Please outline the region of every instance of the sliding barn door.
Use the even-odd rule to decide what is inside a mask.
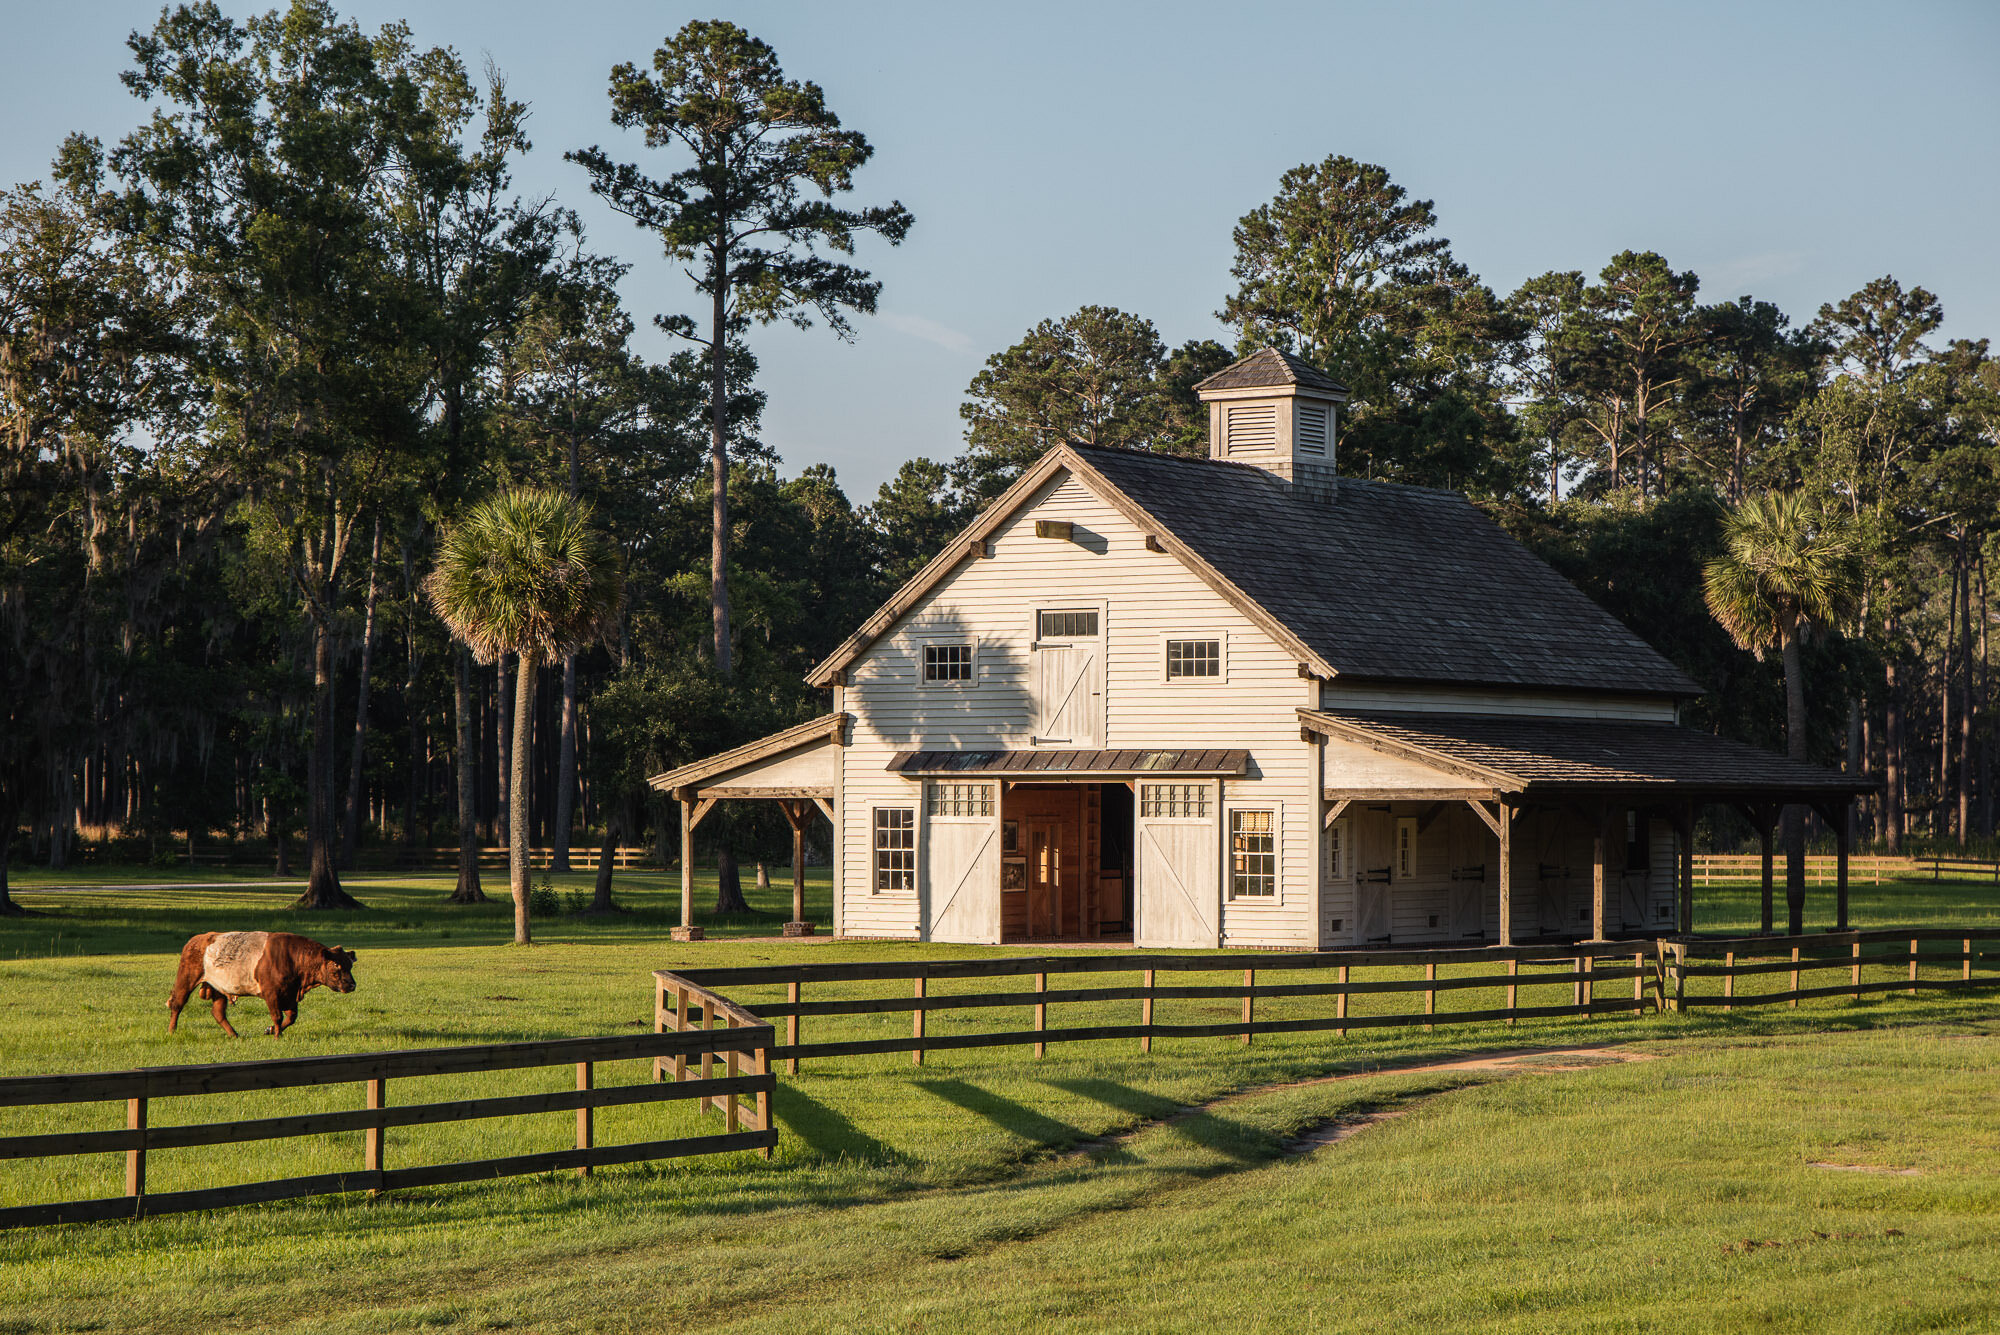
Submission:
[[[996,944],[1000,938],[1000,885],[997,824],[992,820],[950,820],[931,818],[924,823],[921,887],[926,941]]]
[[[1220,881],[1219,800],[1213,784],[1141,784],[1136,823],[1135,945],[1175,947],[1217,947],[1220,942]]]

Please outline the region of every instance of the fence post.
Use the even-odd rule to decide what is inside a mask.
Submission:
[[[1140,1049],[1143,1054],[1149,1054],[1152,1046],[1151,1028],[1154,1015],[1154,998],[1152,994],[1155,983],[1155,971],[1151,969],[1143,970],[1143,989],[1141,1023],[1146,1032],[1142,1033],[1140,1040]]]
[[[690,992],[684,988],[677,988],[676,1012],[677,1016],[676,1030],[684,1032],[690,1028],[691,1008]],[[677,1083],[685,1079],[687,1068],[687,1057],[685,1052],[678,1052],[673,1059],[673,1079]]]
[[[1962,979],[1967,982],[1971,981],[1972,973],[1973,943],[1972,938],[1965,938],[1962,944],[1963,948]]]
[[[132,1198],[132,1214],[135,1219],[142,1213],[142,1202],[145,1191],[146,1161],[145,1136],[148,1118],[148,1100],[142,1097],[128,1099],[127,1130],[139,1133],[139,1144],[128,1150],[126,1165],[126,1195]]]
[[[1046,1031],[1046,1002],[1042,999],[1047,991],[1047,972],[1038,972],[1035,976],[1035,989],[1037,996],[1037,1001],[1034,1007],[1034,1026],[1038,1035]],[[1046,1043],[1039,1040],[1034,1045],[1036,1059],[1045,1058]]]
[[[1244,992],[1242,1000],[1242,1018],[1246,1026],[1253,1022],[1253,998],[1255,970],[1247,967],[1244,971]],[[1251,1045],[1253,1036],[1247,1028],[1240,1037],[1243,1045]]]
[[[1582,1009],[1583,1018],[1587,1021],[1592,1018],[1591,1007],[1594,1002],[1594,957],[1585,955],[1577,958],[1577,972],[1584,975],[1577,984],[1577,1003]]]
[[[1684,1003],[1686,980],[1685,968],[1686,952],[1686,944],[1677,942],[1673,944],[1675,960],[1674,970],[1675,980],[1675,1013],[1685,1013]]]
[[[576,1110],[576,1148],[581,1151],[588,1151],[594,1146],[594,1109],[586,1103]],[[585,1060],[576,1064],[576,1088],[580,1093],[591,1091],[594,1087],[594,1064]],[[590,1177],[592,1170],[588,1162],[578,1165],[577,1172],[578,1177]]]
[[[1643,1016],[1645,962],[1643,953],[1634,954],[1633,1013],[1634,1017]]]
[[[1507,1023],[1510,1028],[1517,1027],[1519,962],[1519,958],[1509,958],[1508,963],[1507,1006],[1508,1016]]]
[[[771,1070],[769,1045],[759,1046],[756,1056],[756,1074],[764,1080],[757,1091],[756,1113],[760,1130],[773,1132],[772,1109],[772,1089],[775,1082],[769,1079]],[[767,1145],[760,1150],[761,1156],[768,1161],[773,1157],[773,1146]]]
[[[1790,984],[1793,995],[1790,1001],[1790,1008],[1797,1009],[1800,1003],[1797,994],[1800,988],[1800,978],[1801,972],[1798,966],[1801,958],[1801,952],[1799,947],[1795,945],[1791,950],[1791,962],[1793,966],[1790,976]]]
[[[1424,1012],[1427,1018],[1435,1015],[1435,989],[1427,989],[1424,994]],[[1434,983],[1437,976],[1437,967],[1435,961],[1426,962],[1425,971],[1426,981]],[[1426,1032],[1434,1032],[1434,1024],[1428,1018],[1425,1027]]]
[[[925,1031],[925,1009],[920,1005],[913,1011],[913,1038],[922,1041]],[[919,974],[914,980],[914,997],[920,1000],[926,996],[926,978]],[[914,1065],[922,1065],[924,1061],[924,1048],[920,1045],[912,1049],[912,1060]]]
[[[735,1134],[740,1125],[738,1092],[732,1088],[725,1097],[725,1134]],[[739,1052],[732,1046],[724,1051],[724,1066],[726,1078],[733,1080],[739,1073]],[[723,1029],[732,1030],[737,1027],[734,1013],[723,1015]],[[725,1042],[733,1036],[725,1034]]]
[[[1338,969],[1338,983],[1340,989],[1337,996],[1337,1018],[1343,1021],[1347,1020],[1349,1001],[1348,985],[1350,979],[1349,966],[1341,965]],[[1340,1037],[1345,1037],[1348,1031],[1344,1025],[1336,1031]]]
[[[374,1176],[370,1190],[370,1196],[379,1196],[384,1165],[385,1128],[381,1119],[377,1119],[364,1133],[364,1170]],[[386,1108],[386,1078],[374,1078],[365,1082],[366,1094],[366,1110],[379,1113]]]
[[[1861,1000],[1862,963],[1862,943],[1857,939],[1852,946],[1852,974],[1853,1000],[1857,1001]]]
[[[1724,953],[1724,968],[1723,991],[1724,1001],[1722,1009],[1726,1014],[1733,1009],[1733,1001],[1735,978],[1734,966],[1735,952],[1731,950]]]
[[[801,1021],[797,1013],[787,1017],[787,1043],[795,1048],[800,1042]],[[795,980],[788,984],[788,1001],[795,1005],[801,1002],[802,994],[802,982]],[[789,1073],[796,1075],[799,1071],[799,1056],[795,1053],[789,1059]]]
[[[668,987],[664,982],[656,981],[655,1012],[654,1021],[656,1034],[668,1031],[671,1014],[668,998]],[[666,1068],[666,1058],[657,1056],[653,1060],[653,1081],[658,1082],[664,1079]]]
[[[1918,995],[1919,964],[1920,940],[1913,938],[1910,942],[1909,978],[1911,985],[1909,989],[1909,995],[1913,997]]]
[[[705,1081],[713,1077],[714,1041],[712,1032],[716,1027],[717,1018],[716,1009],[712,1004],[705,1002],[702,1008],[702,1018],[700,1027],[705,1033],[706,1044],[700,1053],[700,1078]],[[704,1112],[713,1107],[721,1107],[721,1102],[712,1096],[705,1095],[697,1100],[698,1111]]]

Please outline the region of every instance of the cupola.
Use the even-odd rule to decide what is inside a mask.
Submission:
[[[1315,367],[1289,354],[1268,346],[1197,383],[1196,393],[1209,409],[1210,458],[1264,467],[1298,488],[1331,494],[1334,488],[1337,408],[1349,399],[1349,391]]]

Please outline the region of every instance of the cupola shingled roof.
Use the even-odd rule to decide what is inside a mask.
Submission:
[[[1198,392],[1204,392],[1292,385],[1342,396],[1348,395],[1348,389],[1300,358],[1271,347],[1265,347],[1199,382],[1194,388]]]

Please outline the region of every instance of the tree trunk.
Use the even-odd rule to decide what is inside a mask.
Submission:
[[[1989,648],[1989,615],[1985,554],[1982,549],[1978,558],[1979,585],[1980,667],[1979,697],[1982,714],[1987,717],[1987,726],[1981,730],[1979,748],[1979,787],[1982,811],[1981,824],[1982,835],[1990,840],[1994,836],[1996,808],[1992,759],[1992,735],[1996,722],[1991,716],[1992,701]]]
[[[307,834],[310,865],[307,890],[291,907],[305,909],[348,909],[364,907],[341,888],[335,864],[334,851],[332,647],[333,635],[331,624],[319,620],[314,627],[315,700],[308,761]]]
[[[1951,785],[1951,757],[1953,746],[1952,689],[1957,643],[1957,575],[1955,567],[1947,600],[1947,635],[1944,647],[1939,683],[1940,728],[1937,753],[1939,764],[1934,794],[1933,836],[1941,842],[1950,834],[1951,814],[1948,798]]]
[[[748,913],[750,909],[742,894],[739,866],[733,852],[725,842],[720,848],[718,854],[718,896],[714,912],[718,915]]]
[[[0,782],[0,917],[26,916],[28,912],[11,899],[9,879],[11,844],[18,822],[18,801],[10,785]]]
[[[379,518],[375,521],[369,562],[352,756],[340,833],[339,867],[351,870],[355,861],[359,827],[362,822],[361,798],[372,669],[373,635],[378,596],[377,574],[381,545],[381,523]]]
[[[1962,851],[1971,837],[1971,780],[1973,765],[1973,677],[1971,601],[1970,594],[1971,570],[1961,541],[1958,581],[1959,621],[1964,630],[1960,671],[1957,804],[1956,826],[1959,845]]]
[[[1902,748],[1903,714],[1892,638],[1885,663],[1884,724],[1884,831],[1886,850],[1891,855],[1901,854],[1903,840],[1904,810]]]
[[[457,801],[459,846],[457,883],[449,901],[456,904],[487,903],[480,881],[477,801],[479,777],[477,728],[471,696],[471,664],[469,652],[461,647],[455,652],[454,703],[457,738]]]
[[[559,758],[552,830],[552,870],[570,871],[570,846],[577,776],[577,655],[572,653],[565,656],[562,689]]]
[[[515,723],[515,708],[520,694],[516,677],[514,656],[502,654],[496,666],[497,699],[496,704],[499,762],[496,772],[496,818],[499,842],[511,846],[514,776],[509,760],[514,755]]]
[[[727,576],[728,542],[728,463],[726,449],[726,283],[717,281],[713,297],[711,359],[711,449],[710,453],[712,502],[711,583],[714,662],[718,675],[726,681],[733,673]],[[722,263],[715,266],[718,276],[726,271]]]
[[[1803,808],[1795,804],[1784,808],[1784,843],[1786,858],[1786,893],[1790,935],[1802,935],[1805,897],[1805,840]],[[1802,660],[1796,631],[1785,636],[1782,648],[1787,710],[1787,749],[1791,759],[1804,764],[1807,758],[1807,735]]]
[[[600,848],[591,912],[597,914],[615,912],[617,907],[611,900],[617,848],[622,824],[612,813],[606,812],[605,831]]]
[[[518,670],[515,676],[515,715],[513,731],[512,778],[508,788],[511,807],[509,823],[510,879],[514,901],[515,945],[525,945],[531,942],[529,919],[529,780],[533,734],[532,721],[533,685],[536,665],[532,655],[525,654],[518,657]]]

